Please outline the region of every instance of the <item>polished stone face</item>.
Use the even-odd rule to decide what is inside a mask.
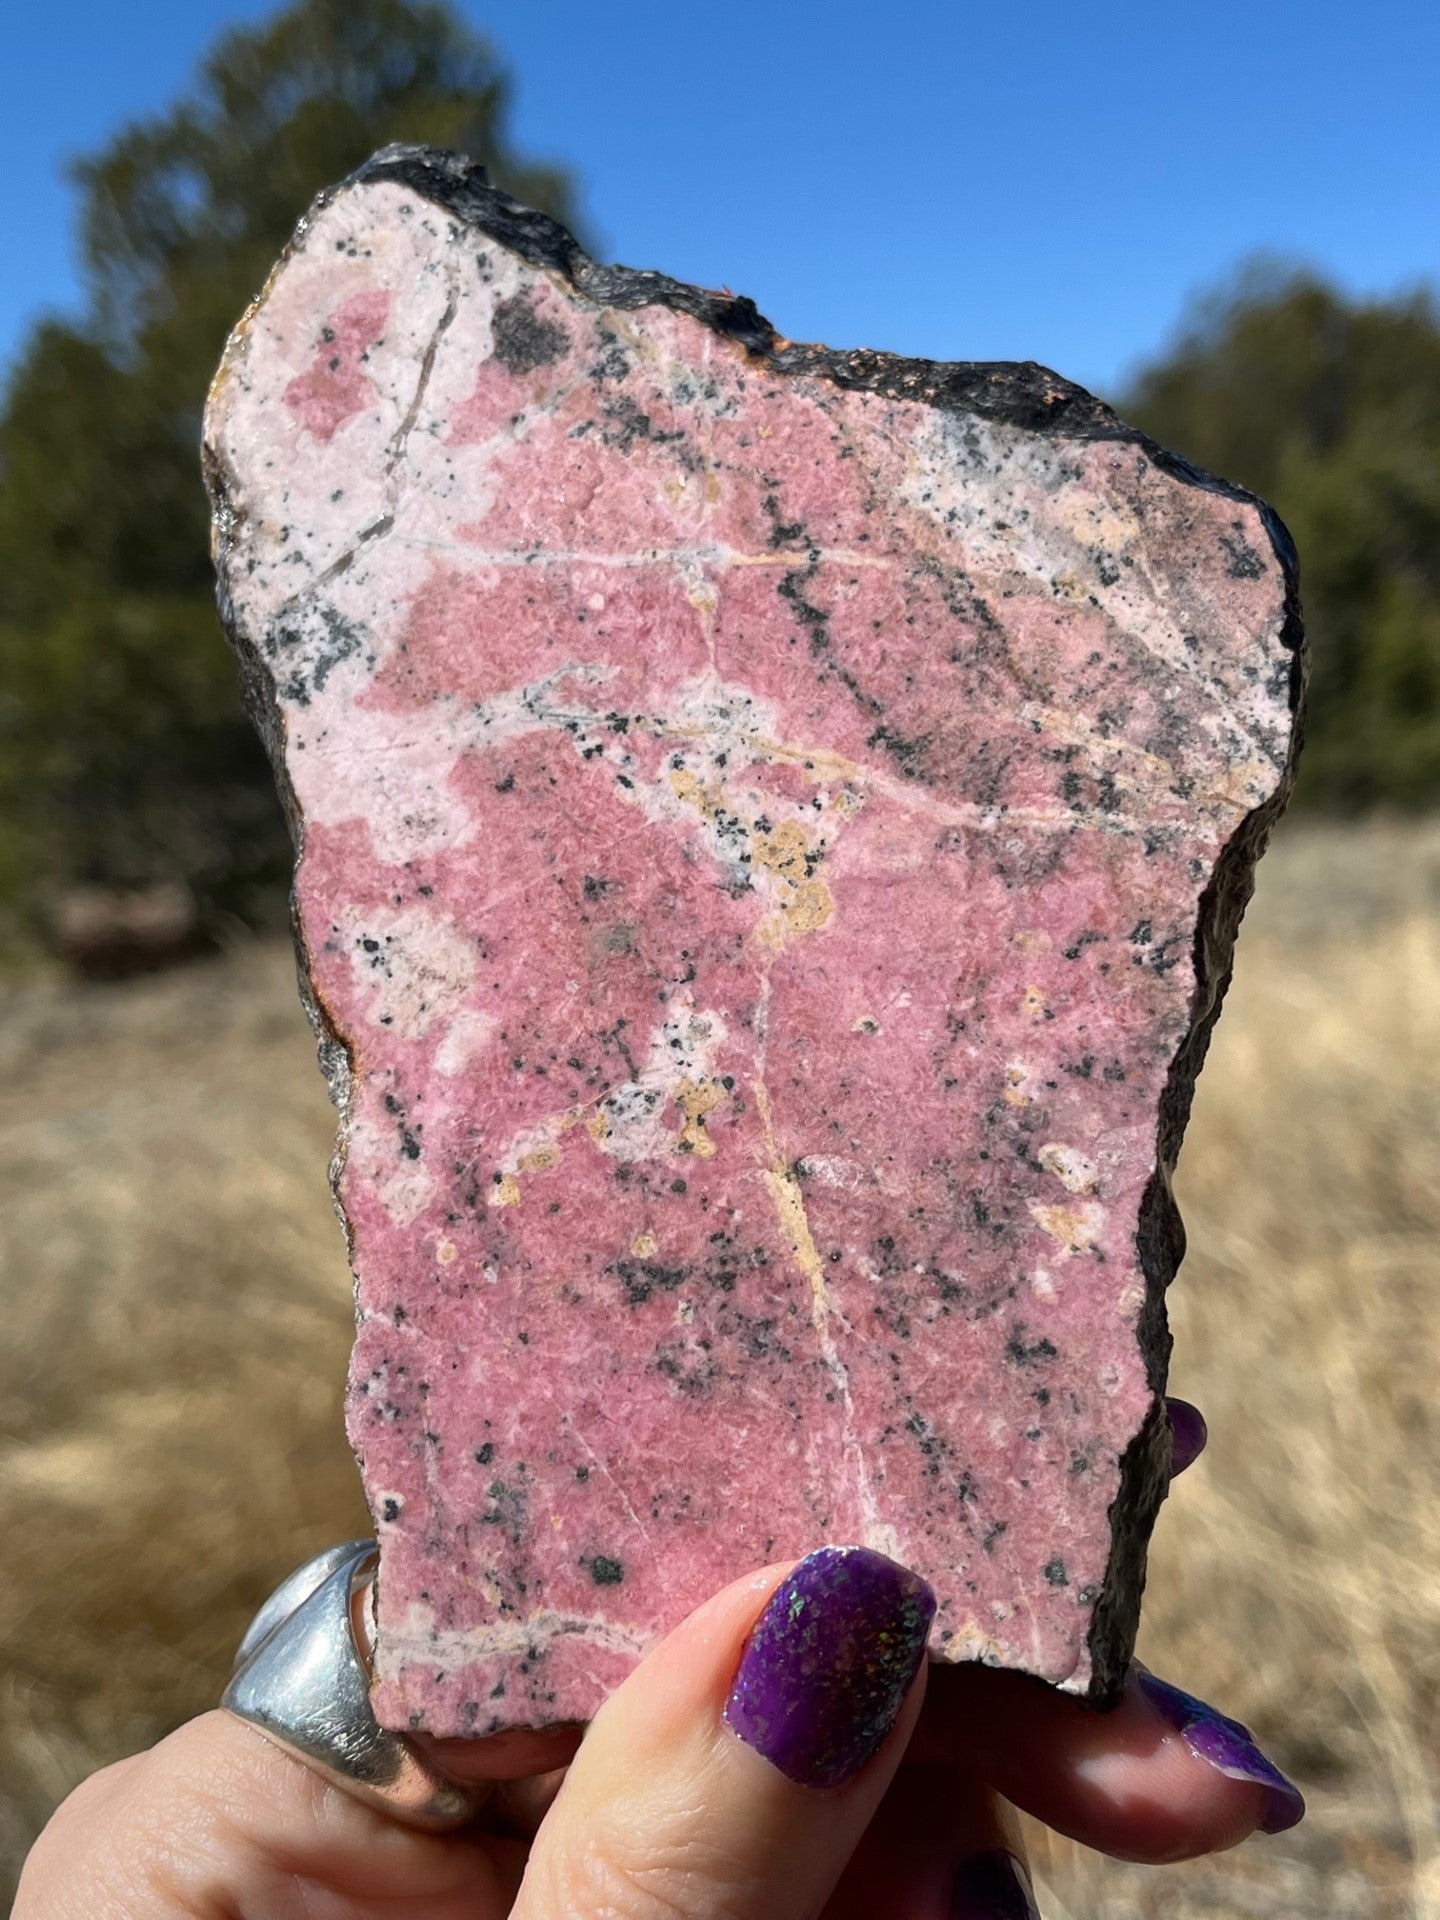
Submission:
[[[1129,1649],[1144,1539],[1166,1472],[1155,1408],[1167,1346],[1158,1298],[1179,1250],[1165,1179],[1265,820],[1288,786],[1298,674],[1284,567],[1257,504],[1190,476],[1047,375],[1001,368],[972,405],[880,356],[832,360],[735,323],[738,305],[548,254],[491,196],[436,167],[376,167],[317,211],[227,351],[207,422],[229,620],[300,828],[297,898],[304,966],[342,1111],[336,1192],[351,1236],[360,1316],[348,1412],[381,1542],[376,1703],[383,1720],[461,1734],[586,1717],[663,1631],[729,1577],[825,1543],[864,1543],[912,1566],[937,1589],[932,1652],[1007,1664],[1102,1697]]]

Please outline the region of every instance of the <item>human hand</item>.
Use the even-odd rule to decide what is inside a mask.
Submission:
[[[1274,1832],[1301,1817],[1300,1797],[1234,1725],[1136,1668],[1115,1711],[1103,1716],[1020,1676],[964,1667],[925,1669],[921,1656],[931,1600],[916,1577],[860,1549],[826,1549],[793,1567],[776,1566],[737,1582],[696,1611],[617,1690],[585,1732],[514,1733],[483,1742],[428,1742],[429,1751],[450,1776],[490,1786],[477,1821],[457,1834],[419,1833],[349,1796],[226,1712],[205,1714],[145,1753],[98,1773],[67,1800],[37,1844],[22,1879],[14,1920],[291,1920],[675,1920],[965,1920],[1034,1914],[1010,1801],[1085,1843],[1127,1859],[1173,1860],[1232,1845],[1258,1828]]]

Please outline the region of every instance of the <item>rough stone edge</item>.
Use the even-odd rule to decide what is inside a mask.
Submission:
[[[247,353],[250,325],[307,228],[322,195],[297,226],[261,289],[232,330],[207,396],[202,429],[201,468],[211,507],[211,549],[216,578],[216,602],[221,625],[235,658],[242,704],[266,751],[294,850],[289,912],[299,997],[316,1042],[318,1064],[337,1117],[336,1137],[328,1169],[330,1198],[344,1237],[358,1325],[358,1276],[353,1272],[354,1229],[339,1200],[339,1184],[348,1148],[354,1079],[352,1050],[316,991],[310,954],[300,919],[294,878],[303,856],[305,821],[285,763],[286,728],[276,678],[258,645],[252,645],[235,611],[230,585],[229,565],[241,509],[236,505],[242,491],[210,432],[210,419],[231,374],[233,360]]]
[[[1270,797],[1244,817],[1218,856],[1198,906],[1192,953],[1195,987],[1188,1030],[1172,1062],[1158,1111],[1156,1166],[1141,1201],[1135,1239],[1147,1291],[1139,1326],[1139,1343],[1155,1399],[1150,1417],[1122,1457],[1120,1486],[1111,1507],[1112,1555],[1089,1633],[1092,1673],[1086,1697],[1097,1706],[1113,1704],[1122,1686],[1138,1628],[1149,1540],[1171,1477],[1172,1439],[1162,1400],[1172,1344],[1164,1298],[1185,1254],[1185,1231],[1171,1184],[1193,1103],[1196,1086],[1233,973],[1236,936],[1254,888],[1255,868],[1293,790],[1303,737],[1304,695],[1310,669],[1300,609],[1297,554],[1288,531],[1273,509],[1252,495],[1217,480],[1158,448],[1163,466],[1182,479],[1257,507],[1285,584],[1280,641],[1290,650],[1289,709],[1293,720],[1285,764]],[[1150,452],[1155,443],[1131,429],[1122,432]]]
[[[299,864],[305,826],[285,766],[283,717],[273,675],[236,620],[227,574],[236,516],[232,480],[208,433],[208,420],[234,354],[244,347],[250,319],[319,212],[349,187],[387,183],[405,186],[541,269],[557,273],[594,304],[629,310],[659,304],[684,313],[736,343],[774,374],[821,376],[834,384],[1050,435],[1134,444],[1158,468],[1181,482],[1257,509],[1286,589],[1280,641],[1291,653],[1289,708],[1293,721],[1286,760],[1270,797],[1244,817],[1220,853],[1199,902],[1193,944],[1195,984],[1189,1028],[1174,1057],[1158,1108],[1156,1166],[1141,1202],[1135,1240],[1147,1292],[1138,1332],[1155,1406],[1120,1461],[1120,1485],[1108,1513],[1113,1541],[1104,1583],[1091,1619],[1089,1683],[1073,1690],[1097,1708],[1115,1704],[1138,1630],[1148,1544],[1170,1480],[1170,1435],[1162,1400],[1172,1347],[1164,1298],[1185,1254],[1185,1234],[1171,1184],[1201,1068],[1233,973],[1235,940],[1253,888],[1255,867],[1292,792],[1303,735],[1303,700],[1308,674],[1294,542],[1276,512],[1251,492],[1210,475],[1127,424],[1090,392],[1033,362],[935,362],[862,349],[838,350],[785,340],[747,297],[711,292],[650,271],[600,265],[589,258],[565,227],[490,185],[482,167],[461,154],[396,143],[381,150],[342,183],[319,194],[228,343],[208,401],[202,463],[212,506],[212,544],[220,618],[238,661],[243,701],[270,757]],[[337,1195],[348,1135],[353,1065],[348,1045],[317,995],[292,888],[291,913],[301,1000],[316,1036],[318,1059],[339,1121],[331,1174],[332,1198],[351,1252],[353,1235]]]

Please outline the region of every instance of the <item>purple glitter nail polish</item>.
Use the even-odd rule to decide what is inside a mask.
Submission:
[[[953,1886],[947,1920],[1039,1920],[1028,1874],[1015,1855],[1002,1849],[994,1849],[969,1857],[960,1864]]]
[[[875,1552],[859,1547],[826,1547],[804,1558],[771,1597],[745,1648],[723,1716],[732,1731],[795,1782],[817,1788],[836,1787],[860,1770],[878,1749],[894,1723],[921,1662],[935,1608],[934,1592],[918,1576]]]
[[[1208,1438],[1206,1423],[1199,1409],[1183,1399],[1167,1398],[1166,1409],[1172,1433],[1172,1476],[1177,1475],[1194,1463],[1206,1446]]]
[[[1267,1789],[1267,1808],[1260,1830],[1274,1835],[1296,1825],[1305,1813],[1305,1802],[1298,1788],[1265,1756],[1246,1727],[1220,1714],[1214,1707],[1138,1668],[1136,1678],[1140,1691],[1167,1723],[1181,1733],[1194,1753],[1228,1777],[1261,1785]]]

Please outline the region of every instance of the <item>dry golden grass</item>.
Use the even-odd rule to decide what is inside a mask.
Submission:
[[[1149,1664],[1248,1720],[1308,1789],[1312,1817],[1295,1835],[1251,1843],[1212,1865],[1121,1873],[1067,1847],[1048,1849],[1055,1920],[1180,1920],[1199,1915],[1440,1917],[1440,1859],[1435,1828],[1440,1668],[1440,1287],[1440,829],[1287,832],[1268,855],[1240,943],[1236,982],[1204,1074],[1177,1185],[1191,1248],[1171,1297],[1174,1389],[1201,1404],[1211,1422],[1212,1448],[1175,1491],[1158,1527],[1140,1651]]]
[[[1239,977],[1203,1082],[1179,1183],[1192,1249],[1172,1298],[1177,1340],[1174,1386],[1206,1408],[1214,1443],[1160,1519],[1142,1650],[1151,1665],[1248,1719],[1311,1792],[1313,1818],[1294,1834],[1187,1867],[1131,1870],[1037,1839],[1050,1920],[1199,1920],[1200,1915],[1440,1920],[1434,1781],[1440,1666],[1440,1520],[1434,1392],[1440,1337],[1440,827],[1287,832],[1270,857],[1241,944]],[[0,1375],[0,1887],[48,1809],[77,1778],[213,1701],[247,1612],[290,1564],[365,1524],[338,1410],[349,1331],[349,1283],[323,1180],[331,1123],[284,953],[254,946],[213,964],[127,987],[25,986],[0,1013],[0,1272],[6,1337]]]

